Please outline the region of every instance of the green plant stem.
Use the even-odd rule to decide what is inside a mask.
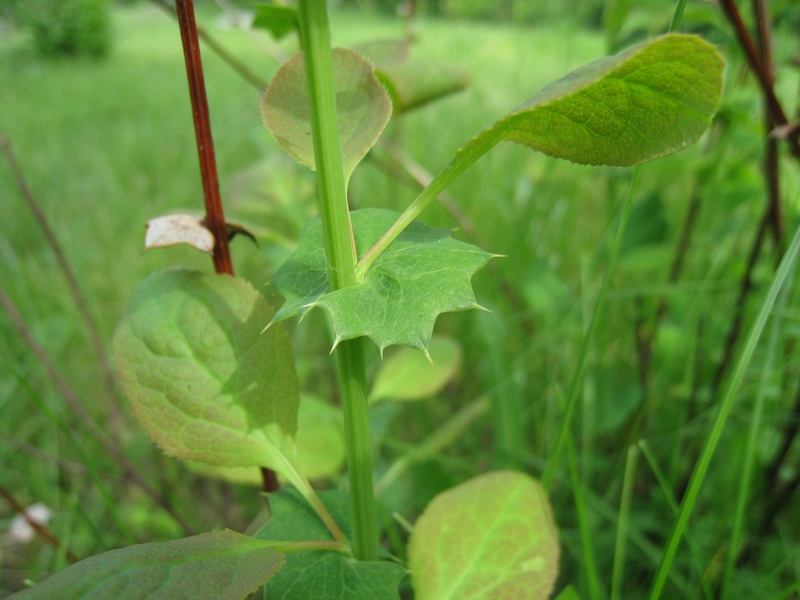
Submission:
[[[693,472],[677,519],[674,525],[651,591],[650,600],[655,600],[660,598],[679,543],[686,528],[712,457],[720,438],[737,393],[758,341],[781,288],[789,276],[795,259],[800,250],[800,226],[796,231],[791,243],[781,262],[760,309],[756,319],[750,329],[746,343],[740,354],[717,414],[712,428]]]
[[[299,22],[309,94],[315,161],[318,178],[318,187],[326,255],[329,264],[328,277],[332,291],[355,285],[356,254],[346,197],[346,185],[343,173],[338,131],[338,121],[335,101],[329,28],[326,2],[318,0],[301,0],[298,5]],[[353,549],[355,557],[360,560],[377,560],[377,535],[376,512],[372,478],[372,463],[366,388],[366,373],[363,344],[360,339],[343,341],[336,346],[336,357],[340,391],[344,414],[353,527]]]
[[[360,282],[376,259],[439,195],[447,187],[461,174],[476,161],[503,139],[506,129],[490,129],[473,138],[468,144],[458,151],[457,155],[430,183],[417,197],[383,236],[360,260],[356,269],[356,279]],[[508,121],[507,128],[513,127],[513,122]]]
[[[553,450],[548,458],[542,477],[542,483],[549,492],[552,484],[580,391],[589,351],[599,320],[600,310],[605,300],[612,273],[615,268],[631,209],[640,167],[636,167],[631,180],[629,192],[614,242],[608,265],[600,289],[588,329],[584,337],[579,361],[570,386],[566,406],[556,439]]]

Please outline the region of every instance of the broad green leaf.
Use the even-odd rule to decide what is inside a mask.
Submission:
[[[297,446],[298,464],[300,472],[310,479],[329,477],[341,471],[345,463],[346,451],[343,424],[343,416],[341,410],[314,396],[302,395],[300,404],[298,418]]]
[[[332,317],[336,342],[363,336],[370,337],[381,350],[390,345],[397,344],[425,350],[428,346],[436,318],[440,313],[479,308],[471,286],[471,276],[486,264],[492,255],[476,247],[453,239],[449,230],[434,229],[418,222],[412,223],[378,259],[359,285],[329,293],[321,221],[315,217],[306,227],[300,237],[297,250],[278,271],[272,281],[273,286],[286,300],[271,322],[278,322],[298,314],[303,315],[316,305],[324,308]],[[397,217],[397,212],[379,209],[366,209],[350,213],[357,251],[360,256],[375,244]]]
[[[581,597],[572,585],[569,585],[561,591],[558,595],[554,600],[581,600]]]
[[[548,598],[556,579],[559,556],[558,534],[544,488],[537,481],[522,473],[510,471],[500,471],[482,475],[436,496],[416,522],[408,545],[409,567],[416,600],[468,600],[504,598],[519,600],[541,600]]]
[[[280,327],[261,335],[262,329],[272,316],[272,308],[249,283],[233,277],[182,270],[170,270],[153,274],[135,290],[114,336],[113,349],[118,376],[137,418],[150,437],[169,455],[224,466],[266,466],[284,474],[294,463],[294,442],[298,405],[298,384],[288,337]]]
[[[338,600],[399,600],[397,586],[405,574],[405,569],[399,564],[385,561],[363,562],[350,558],[339,552],[323,550],[287,554],[285,568],[265,586],[265,597],[271,600],[307,600],[311,599]],[[269,501],[272,514],[271,519],[253,536],[258,539],[278,541],[331,541],[331,535],[303,499],[294,490],[283,490],[269,495]],[[318,494],[331,514],[349,536],[351,531],[350,507],[347,497],[339,491],[329,491]]]
[[[695,142],[709,126],[718,106],[722,88],[723,60],[714,47],[694,35],[668,34],[638,45],[616,55],[603,58],[580,68],[545,88],[486,132],[529,147],[549,155],[583,164],[627,166],[651,160],[679,150]]]
[[[140,544],[103,553],[79,562],[53,575],[43,582],[12,597],[21,600],[67,598],[71,600],[142,600],[180,598],[235,600],[245,598],[279,571],[284,563],[283,557],[264,541],[231,531],[204,534],[170,542]]]
[[[334,86],[339,122],[339,139],[341,147],[344,174],[346,180],[377,140],[391,115],[391,102],[385,89],[377,79],[369,62],[351,49],[333,49]],[[267,89],[261,101],[261,110],[264,123],[282,147],[300,162],[315,170],[315,160],[312,140],[310,108],[304,62],[302,54],[298,54],[282,66]]]
[[[256,12],[252,23],[253,27],[264,29],[270,32],[273,38],[279,40],[289,33],[298,30],[298,17],[296,9],[289,7],[263,3],[257,3],[255,7]]]
[[[417,400],[429,397],[439,392],[458,370],[461,360],[461,349],[457,342],[450,338],[441,336],[434,336],[428,347],[428,356],[414,349],[400,348],[391,356],[384,360],[375,378],[369,397],[371,403],[382,399],[405,400]]]
[[[470,84],[470,73],[463,69],[428,63],[411,64],[396,64],[378,65],[375,70],[377,78],[386,86],[392,101],[393,113],[399,114],[421,106],[432,101],[463,90]]]

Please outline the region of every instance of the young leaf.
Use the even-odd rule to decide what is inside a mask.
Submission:
[[[401,348],[389,358],[384,360],[372,386],[369,399],[371,403],[382,399],[407,400],[417,400],[429,397],[437,393],[454,376],[460,365],[461,359],[461,349],[457,342],[450,338],[441,336],[434,336],[428,347],[428,357],[413,349]]]
[[[405,570],[400,564],[384,561],[363,562],[352,559],[339,552],[326,549],[286,554],[286,566],[265,586],[265,597],[286,600],[306,600],[310,599],[341,600],[359,599],[372,600],[399,600],[397,586],[405,574]],[[258,539],[278,541],[331,541],[331,536],[303,499],[294,490],[283,490],[269,495],[272,518],[253,536]],[[321,499],[331,514],[349,536],[351,531],[350,507],[347,497],[338,490],[319,493]]]
[[[225,275],[207,274],[185,270],[170,270],[154,274],[141,284],[134,293],[114,336],[113,349],[119,379],[136,416],[147,433],[168,454],[181,458],[225,466],[266,466],[286,475],[287,463],[294,463],[294,446],[298,401],[298,384],[288,337],[280,328],[259,334],[272,315],[272,309],[248,282]]]
[[[386,87],[391,98],[394,114],[403,113],[443,97],[464,90],[470,83],[470,74],[467,70],[427,63],[411,64],[390,64],[377,66],[375,72],[377,77]]]
[[[284,562],[283,556],[271,548],[271,544],[231,531],[204,534],[170,542],[140,544],[103,553],[81,561],[53,575],[40,584],[13,596],[19,600],[50,600],[54,598],[67,598],[74,600],[101,598],[113,598],[117,600],[147,600],[153,598],[213,598],[223,600],[237,600],[245,598],[279,571]]]
[[[510,471],[500,471],[482,475],[436,496],[416,522],[408,545],[409,565],[416,600],[469,600],[503,598],[519,600],[543,600],[549,596],[556,579],[559,553],[558,534],[544,489],[537,481],[522,473]]]
[[[334,85],[339,122],[339,141],[341,146],[344,174],[346,180],[377,140],[391,115],[391,102],[385,89],[376,78],[370,63],[354,51],[346,49],[333,49],[333,61]],[[309,97],[303,56],[299,53],[282,66],[267,89],[261,101],[261,110],[264,123],[282,147],[300,162],[315,170],[315,159],[312,141]]]
[[[278,322],[298,314],[304,314],[314,306],[319,306],[330,312],[337,342],[362,336],[371,337],[381,350],[390,345],[397,344],[425,350],[428,346],[436,318],[440,313],[479,308],[470,283],[472,275],[486,264],[492,255],[476,247],[453,239],[449,230],[434,229],[417,222],[411,224],[373,266],[360,284],[329,293],[321,221],[317,218],[309,222],[299,238],[297,250],[278,271],[272,281],[273,286],[287,300],[272,320]],[[351,213],[357,252],[361,254],[371,247],[394,221],[398,213],[380,209],[365,209]]]
[[[616,55],[603,58],[580,68],[545,88],[482,135],[491,133],[550,155],[582,164],[628,166],[651,160],[679,150],[695,142],[709,126],[718,106],[722,88],[722,58],[714,47],[695,35],[667,34],[630,48]]]
[[[256,12],[252,23],[253,27],[264,29],[270,32],[274,39],[279,40],[289,33],[298,29],[298,21],[297,10],[291,7],[281,6],[263,3],[257,3],[255,7]]]

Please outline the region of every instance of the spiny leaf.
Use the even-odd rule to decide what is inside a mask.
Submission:
[[[362,336],[370,337],[381,350],[390,345],[397,344],[425,350],[430,340],[435,320],[440,313],[479,308],[471,286],[471,276],[486,264],[492,255],[476,247],[453,239],[449,230],[433,229],[419,222],[412,223],[374,264],[360,284],[333,292],[328,292],[327,263],[325,259],[321,221],[315,217],[306,227],[300,237],[297,250],[278,271],[272,281],[273,286],[286,300],[271,322],[278,322],[299,314],[303,315],[316,305],[330,312],[337,342]],[[379,209],[365,209],[351,213],[357,252],[361,255],[370,248],[396,219],[397,212]]]
[[[708,127],[718,106],[722,88],[722,58],[713,46],[696,36],[679,34],[668,34],[638,45],[616,55],[603,58],[580,68],[545,88],[482,135],[491,133],[550,155],[583,164],[627,166],[651,160],[679,150],[695,142]]]
[[[328,600],[399,600],[397,587],[406,572],[400,564],[384,561],[363,562],[355,560],[335,551],[317,550],[287,554],[286,565],[265,587],[265,597],[271,600],[305,600],[318,598]],[[331,541],[331,535],[303,499],[294,490],[283,490],[269,495],[272,518],[253,536],[259,539],[278,541]],[[350,508],[347,497],[339,491],[320,492],[319,497],[348,536],[351,530]]]
[[[231,531],[204,534],[170,542],[141,544],[103,553],[79,562],[53,575],[43,582],[14,596],[18,600],[50,600],[56,598],[68,598],[72,600],[149,600],[159,598],[182,598],[228,600],[238,600],[246,597],[279,571],[284,562],[283,556],[271,548],[270,543]]]
[[[417,521],[409,541],[408,552],[412,582],[417,600],[469,600],[507,598],[518,600],[543,600],[548,598],[556,579],[559,553],[558,535],[544,488],[537,481],[522,473],[510,471],[501,471],[485,474],[444,492],[434,498]]]
[[[339,138],[342,154],[343,168],[346,182],[356,167],[375,143],[383,130],[391,114],[391,102],[385,89],[376,78],[370,63],[354,51],[346,49],[333,49],[333,62],[334,86],[339,123]],[[264,94],[261,103],[261,110],[264,123],[285,150],[303,164],[315,170],[315,160],[312,140],[310,107],[303,55],[298,54],[283,65]]]
[[[169,454],[181,458],[225,466],[266,466],[285,474],[289,464],[294,464],[294,446],[298,401],[298,384],[287,334],[278,327],[261,336],[262,327],[272,316],[272,309],[248,282],[225,275],[206,274],[185,270],[171,270],[154,274],[136,289],[112,341],[119,379],[141,425],[154,441]]]
[[[382,399],[390,399],[402,401],[417,400],[429,397],[439,392],[456,373],[461,363],[461,349],[457,342],[450,338],[441,336],[434,336],[429,344],[427,357],[414,349],[400,348],[390,357],[383,361],[370,391],[369,401],[372,403]]]

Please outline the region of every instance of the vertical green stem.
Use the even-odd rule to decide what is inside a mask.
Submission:
[[[318,176],[318,187],[330,286],[334,290],[356,285],[355,267],[356,259],[347,202],[338,132],[338,122],[335,99],[332,59],[326,2],[322,0],[301,0],[298,5],[300,29],[309,94],[316,169]],[[362,340],[346,340],[337,345],[336,356],[340,389],[344,413],[353,525],[353,549],[355,557],[360,560],[375,560],[377,556],[377,536],[376,515],[372,476],[371,442],[369,432],[365,361]]]

